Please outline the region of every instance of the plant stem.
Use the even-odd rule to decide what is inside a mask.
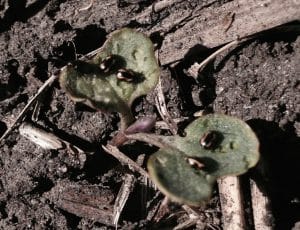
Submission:
[[[134,118],[131,111],[130,112],[130,108],[126,113],[119,113],[120,118],[121,122],[120,127],[120,131],[123,132],[127,129],[129,125],[133,123],[135,119]]]

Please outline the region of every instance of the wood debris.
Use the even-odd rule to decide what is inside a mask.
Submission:
[[[6,136],[10,134],[11,131],[15,128],[17,124],[21,122],[25,116],[28,110],[35,104],[38,99],[53,83],[58,77],[58,75],[54,75],[54,73],[39,89],[37,93],[31,98],[21,112],[10,126],[1,137],[0,139],[0,143]]]
[[[120,161],[123,164],[128,166],[129,168],[130,169],[139,173],[143,176],[147,178],[149,178],[148,173],[142,168],[134,161],[125,155],[125,154],[118,150],[118,148],[114,146],[108,144],[108,145],[102,147],[105,151],[106,152],[110,154]]]
[[[243,41],[236,40],[233,41],[225,45],[213,53],[201,62],[200,64],[196,62],[187,70],[187,74],[190,76],[192,76],[196,81],[198,77],[200,72],[204,69],[206,65],[214,59],[216,58],[216,56],[225,51],[237,45]],[[244,41],[246,40],[242,40]]]
[[[130,194],[133,190],[135,185],[136,180],[134,175],[132,174],[126,173],[124,177],[124,181],[119,191],[116,199],[114,205],[114,211],[113,213],[114,217],[113,222],[115,226],[116,230],[118,226],[118,222],[123,209],[127,201]],[[145,157],[143,154],[138,156],[137,163],[138,165],[142,165]]]
[[[219,180],[218,181],[219,192],[222,212],[223,228],[225,230],[242,230],[246,229],[246,223],[244,218],[244,214],[243,199],[240,188],[240,182],[238,176],[230,176]]]
[[[254,225],[256,230],[271,230],[274,228],[273,224],[274,218],[271,211],[271,202],[267,196],[261,191],[254,180],[250,180],[251,194],[251,199],[253,215]]]
[[[269,0],[256,1],[238,0],[230,1],[217,7],[205,7],[195,8],[189,20],[182,26],[173,32],[165,34],[164,40],[160,49],[160,59],[161,65],[165,65],[173,63],[183,59],[190,49],[200,44],[200,45],[210,49],[228,43],[237,39],[246,37],[275,27],[299,19],[300,11],[300,2],[293,0],[287,0],[284,2],[285,10],[282,10],[282,1],[278,0],[271,1]],[[228,22],[227,27],[229,27],[225,33],[226,25],[224,25],[224,20],[228,14],[228,12],[234,12],[234,16]],[[163,22],[162,22],[151,32],[164,31]],[[180,46],[177,44],[183,44]]]
[[[56,150],[65,148],[64,147],[64,141],[52,133],[48,132],[43,129],[37,127],[27,122],[24,122],[19,128],[20,135],[24,136],[24,137],[43,148],[44,149],[52,149]]]
[[[160,115],[165,122],[168,126],[172,134],[175,135],[177,134],[178,129],[177,125],[172,118],[169,113],[166,106],[165,99],[162,89],[162,87],[161,78],[156,88],[156,92],[157,92],[155,99],[155,104],[158,111]]]
[[[113,219],[114,219],[113,210],[113,204],[114,196],[112,191],[106,188],[103,188],[99,186],[83,184],[77,184],[69,182],[62,183],[62,182],[57,185],[44,195],[49,199],[58,207],[64,210],[77,216],[89,219],[105,224],[109,226],[114,226]]]

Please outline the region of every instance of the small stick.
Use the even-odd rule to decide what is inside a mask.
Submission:
[[[126,135],[126,136],[128,139],[141,141],[157,146],[157,147],[162,148],[166,147],[166,145],[163,141],[160,135],[144,133],[137,133],[139,134],[134,134]]]
[[[50,78],[41,86],[37,93],[37,94],[32,97],[24,108],[12,124],[5,132],[1,137],[0,140],[0,142],[7,136],[24,117],[26,113],[29,109],[36,101],[40,96],[43,92],[44,93],[47,88],[51,86],[51,85],[58,77],[58,75],[52,74]]]
[[[153,221],[157,223],[168,213],[170,212],[168,205],[169,201],[169,199],[165,196],[163,200],[161,202],[154,217],[153,216]]]
[[[260,35],[252,35],[241,39],[239,39],[239,38],[230,42],[219,49],[217,50],[201,62],[200,64],[196,62],[187,70],[187,73],[195,79],[197,79],[197,78],[199,74],[209,62],[211,62],[216,56],[225,51],[229,49],[234,46],[236,46],[240,44],[258,36]],[[234,17],[235,13],[233,16]]]
[[[237,39],[225,45],[213,53],[201,62],[200,64],[196,62],[187,70],[187,73],[194,78],[197,79],[197,78],[199,74],[209,62],[213,60],[216,56],[228,49],[240,43],[242,41]]]
[[[172,229],[174,230],[182,230],[189,229],[193,226],[197,224],[197,219],[189,219],[184,222],[179,224]]]
[[[190,219],[199,219],[200,217],[199,215],[194,209],[187,205],[182,205],[182,209],[184,209],[187,213],[188,214]]]
[[[134,176],[134,175],[127,173],[125,176],[124,181],[119,191],[116,199],[114,204],[114,208],[113,217],[114,215],[113,222],[114,225],[116,230],[118,226],[118,222],[122,211],[127,201],[130,194],[133,190],[135,185],[136,180]],[[137,163],[138,165],[142,165],[144,160],[145,156],[146,155],[142,154],[138,156]]]
[[[206,224],[207,227],[212,230],[222,230],[222,228],[213,224],[207,223],[209,224]]]
[[[148,173],[142,168],[134,161],[125,155],[125,154],[118,150],[118,148],[114,146],[107,144],[109,145],[103,146],[102,144],[102,148],[108,153],[113,156],[117,159],[123,164],[128,165],[130,169],[139,173],[143,176],[147,178],[149,178]]]
[[[175,123],[168,112],[165,101],[165,98],[163,94],[161,80],[160,78],[157,86],[156,89],[157,94],[155,98],[155,104],[159,113],[164,121],[168,124],[170,130],[173,135],[176,135],[178,130],[177,124]]]
[[[127,201],[130,194],[133,190],[134,189],[135,181],[136,181],[134,175],[130,174],[126,174],[124,180],[124,181],[118,193],[117,197],[115,201],[114,208],[113,217],[114,215],[113,222],[114,226],[115,224],[115,229],[117,230],[118,224],[119,219],[122,211]]]
[[[41,100],[37,100],[34,106],[33,112],[32,113],[31,120],[35,122],[38,121],[39,116],[41,108],[42,102],[41,104]]]
[[[229,176],[218,180],[218,183],[220,198],[222,212],[223,228],[225,230],[242,230],[246,229],[246,225],[244,217],[244,209],[242,201],[242,195],[240,191],[240,182],[238,176]]]
[[[182,223],[177,225],[178,226],[174,227],[174,230],[181,230],[190,228],[192,226],[196,225],[200,218],[199,214],[191,207],[187,205],[182,205],[181,208],[185,210],[188,215],[189,219]]]

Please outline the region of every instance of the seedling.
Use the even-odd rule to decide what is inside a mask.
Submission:
[[[149,158],[148,165],[149,175],[161,191],[172,200],[177,202],[195,206],[199,206],[211,197],[213,186],[218,178],[230,175],[238,175],[247,172],[248,169],[256,165],[259,158],[259,144],[255,135],[249,126],[241,120],[225,115],[211,114],[199,118],[190,124],[185,130],[186,136],[182,137],[178,135],[174,136],[164,136],[140,133],[126,136],[129,138],[144,141],[161,148]]]
[[[134,120],[131,110],[131,106],[134,100],[138,97],[146,94],[156,86],[160,72],[154,53],[153,45],[150,39],[143,34],[131,29],[125,28],[112,33],[99,52],[94,58],[88,61],[81,61],[66,67],[61,71],[60,78],[60,85],[70,96],[74,101],[84,103],[98,110],[110,112],[119,112],[121,119],[121,130],[124,131]]]

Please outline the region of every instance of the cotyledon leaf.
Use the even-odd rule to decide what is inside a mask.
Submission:
[[[119,82],[115,80],[115,76],[112,78],[108,78],[109,83],[112,85],[120,97],[125,98],[130,106],[134,99],[142,95],[146,94],[156,86],[160,73],[160,69],[158,65],[156,57],[155,57],[153,45],[150,39],[142,33],[136,31],[132,29],[126,28],[113,32],[104,45],[102,50],[94,59],[94,63],[99,64],[107,55],[114,55],[123,59],[123,63],[120,63],[121,66],[131,70],[137,74],[138,81],[134,84],[130,84],[124,81]]]
[[[218,114],[211,114],[199,118],[191,123],[185,130],[186,135],[183,137],[177,136],[164,136],[149,134],[128,135],[130,139],[142,140],[160,147],[159,151],[153,154],[149,159],[148,164],[148,168],[150,176],[157,185],[159,189],[173,200],[179,202],[197,206],[201,204],[211,196],[212,187],[216,179],[229,175],[238,175],[247,172],[248,169],[256,165],[259,159],[259,143],[254,133],[248,125],[242,120],[229,116]]]
[[[111,112],[118,112],[124,116],[130,117],[131,112],[130,108],[133,101],[138,97],[146,94],[156,86],[160,73],[160,69],[154,54],[154,49],[151,40],[143,34],[132,29],[124,28],[111,33],[99,52],[92,60],[86,61],[78,61],[65,67],[60,74],[60,85],[71,97],[74,101],[82,102],[96,109]],[[107,57],[113,58],[113,64],[109,70],[104,71],[99,67]],[[117,77],[120,70],[126,70],[133,78],[129,80],[123,80]]]
[[[210,198],[212,192],[212,188],[215,181],[215,178],[208,174],[206,171],[194,169],[190,164],[184,153],[172,148],[165,148],[161,149],[150,157],[147,164],[150,177],[155,183],[162,192],[172,200],[180,203],[184,203],[189,205],[198,206],[202,204]]]

